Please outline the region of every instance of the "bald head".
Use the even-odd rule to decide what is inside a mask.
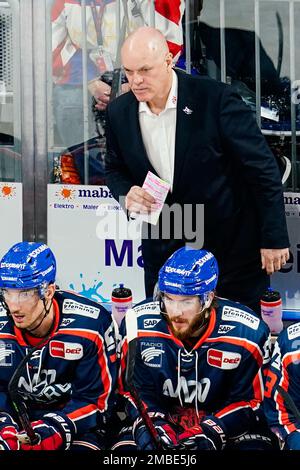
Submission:
[[[147,57],[156,58],[164,58],[169,52],[168,46],[165,38],[162,33],[158,30],[152,27],[140,27],[128,36],[123,45],[121,50],[122,58],[125,56],[134,54],[137,51],[144,54],[146,58]]]
[[[172,83],[172,55],[169,51],[167,43],[162,33],[156,29],[149,27],[141,27],[131,34],[124,43],[121,52],[122,62],[131,90],[139,101],[143,101],[147,102],[150,109],[157,113],[164,108]]]

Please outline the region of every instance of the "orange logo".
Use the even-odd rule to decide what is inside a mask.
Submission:
[[[71,200],[75,198],[75,190],[67,187],[62,187],[62,188],[58,190],[55,194],[59,199],[64,200]]]
[[[1,184],[0,187],[0,197],[8,199],[16,196],[16,187],[9,184]]]

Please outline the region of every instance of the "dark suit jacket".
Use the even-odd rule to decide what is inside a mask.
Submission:
[[[205,205],[205,240],[204,247],[212,251],[218,259],[222,273],[259,259],[259,248],[284,248],[289,246],[280,176],[276,161],[257,125],[251,112],[238,95],[233,92],[229,86],[205,77],[196,77],[177,71],[178,79],[178,95],[173,193],[167,199],[168,203],[193,204],[201,203]],[[107,108],[107,138],[106,181],[114,197],[118,200],[119,196],[127,194],[132,185],[142,186],[148,170],[156,173],[149,161],[142,140],[138,117],[138,102],[130,91],[115,100]],[[190,115],[182,111],[187,107],[193,111]]]

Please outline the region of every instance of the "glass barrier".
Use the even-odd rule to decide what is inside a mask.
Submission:
[[[16,69],[14,66],[16,59],[14,56],[15,49],[13,41],[15,40],[13,18],[16,19],[8,2],[0,2],[0,182],[17,182],[21,181],[20,135],[19,134],[20,122],[16,109],[19,105],[17,102],[18,98],[14,92],[16,89]]]

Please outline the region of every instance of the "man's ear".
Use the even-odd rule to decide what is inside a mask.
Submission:
[[[207,309],[210,307],[215,296],[215,294],[212,290],[211,292],[209,292],[205,301],[204,308]]]
[[[44,297],[46,301],[51,300],[53,298],[56,288],[56,286],[54,282],[53,284],[49,284],[45,292],[45,296]]]
[[[172,67],[173,65],[173,54],[170,52],[169,52],[166,57],[167,68],[168,67]]]

